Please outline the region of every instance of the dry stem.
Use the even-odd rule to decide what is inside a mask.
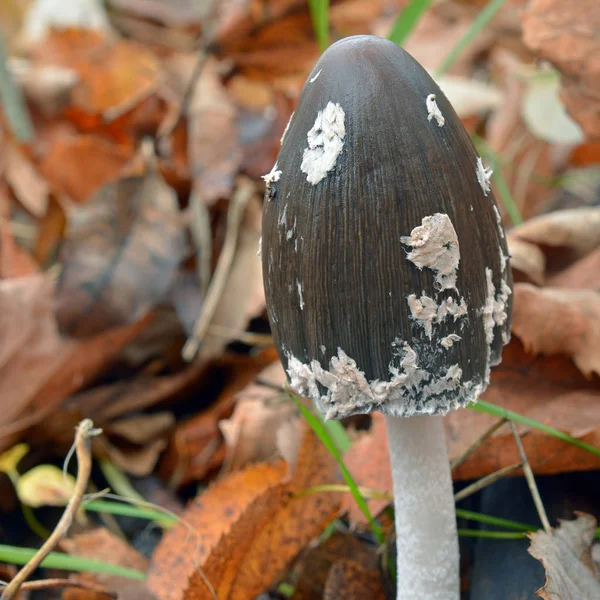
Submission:
[[[67,533],[80,504],[88,484],[92,463],[89,439],[102,431],[93,427],[93,422],[89,419],[83,419],[76,428],[75,443],[74,441],[78,463],[78,470],[75,488],[62,516],[52,533],[35,555],[31,559],[17,574],[6,587],[3,592],[0,600],[10,600],[15,597],[20,588],[41,564],[46,557]]]
[[[102,594],[114,599],[118,599],[118,594],[105,589],[103,586],[94,583],[60,578],[54,578],[21,583],[20,588],[21,591],[35,591],[68,587],[73,587],[90,591],[98,594]]]

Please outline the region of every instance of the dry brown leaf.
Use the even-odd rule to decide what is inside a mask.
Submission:
[[[61,544],[67,553],[82,558],[86,558],[144,572],[148,569],[148,560],[118,537],[103,528],[99,528],[92,531],[76,535],[69,539],[63,540]],[[154,596],[148,589],[144,581],[134,580],[107,574],[98,573],[93,575],[79,575],[72,577],[77,580],[81,579],[85,581],[98,583],[110,590],[118,592],[120,597],[129,600],[154,600]],[[100,599],[100,595],[88,595],[91,593],[69,588],[63,594],[63,600],[91,600]]]
[[[183,598],[191,577],[198,567],[202,567],[221,537],[244,512],[253,501],[274,486],[278,486],[289,470],[284,460],[271,464],[259,464],[230,475],[223,479],[213,483],[205,492],[192,501],[182,516],[183,522],[166,532],[153,555],[148,578],[148,587],[161,600],[177,600]]]
[[[559,272],[548,280],[548,285],[552,287],[571,289],[600,289],[600,248],[598,248],[563,271]]]
[[[595,373],[600,375],[600,292],[588,290],[575,290],[548,288],[538,288],[528,283],[519,283],[514,286],[514,307],[512,319],[512,332],[519,337],[527,351],[534,354],[563,355],[569,356],[587,377]]]
[[[59,335],[53,311],[53,283],[49,276],[40,274],[16,279],[0,280],[0,329],[2,333],[0,340],[0,396],[3,400],[3,409],[0,414],[0,437],[4,427],[9,425],[28,409],[31,398],[47,378],[61,365],[65,358],[76,345],[72,342],[63,340]]]
[[[295,407],[286,397],[276,390],[269,386],[253,383],[246,387],[237,398],[236,406],[233,413],[229,419],[222,420],[219,425],[227,447],[227,453],[223,468],[223,472],[240,470],[249,464],[271,460],[278,453],[277,446],[277,432],[284,423],[291,421],[295,412]],[[272,373],[282,371],[280,363],[278,362],[259,373],[258,380],[270,379]]]
[[[600,571],[592,558],[591,546],[594,539],[596,524],[595,518],[585,513],[577,513],[577,519],[573,521],[561,521],[560,525],[549,533],[541,531],[530,534],[531,543],[528,552],[543,564],[546,572],[546,582],[543,588],[537,591],[537,595],[546,600],[575,600],[600,598]]]
[[[71,216],[68,233],[61,249],[62,270],[57,292],[57,317],[62,329],[72,335],[79,337],[90,336],[114,326],[136,321],[167,296],[185,251],[186,240],[175,194],[157,174],[151,172],[144,176],[128,178],[106,185],[84,206]]]
[[[347,533],[336,531],[316,547],[310,546],[294,567],[295,583],[294,600],[321,600],[323,595],[330,571],[333,564],[341,560],[348,560],[359,564],[369,573],[378,572],[379,557],[377,553],[377,547],[360,540],[357,536]],[[345,595],[338,595],[337,598],[345,598]]]
[[[36,64],[62,66],[73,70],[80,78],[72,90],[73,106],[66,111],[68,117],[89,124],[90,120],[109,121],[132,108],[155,91],[159,74],[159,64],[155,56],[143,47],[126,40],[110,41],[101,33],[87,29],[64,29],[51,31],[36,47],[30,49],[30,54]]]
[[[159,412],[150,414],[139,414],[131,417],[127,417],[103,426],[103,432],[108,435],[117,436],[131,443],[141,445],[149,442],[165,434],[175,423],[175,419],[172,413],[168,412]]]
[[[344,462],[360,486],[373,489],[391,494],[393,490],[388,440],[385,419],[381,413],[372,413],[372,422],[370,431],[352,445],[350,449],[344,454]],[[342,504],[342,510],[347,513],[352,523],[358,522],[362,523],[366,522],[364,515],[350,495],[345,495]],[[368,500],[371,513],[376,515],[390,503],[384,500]]]
[[[302,437],[302,442],[297,450],[290,480],[266,490],[263,495],[255,500],[221,539],[202,566],[205,574],[217,590],[217,596],[223,600],[243,600],[254,597],[274,582],[300,550],[319,534],[338,512],[340,498],[338,494],[327,493],[296,497],[292,495],[314,486],[337,481],[339,477],[337,464],[323,444],[304,422],[300,422],[299,427]],[[199,575],[195,573],[191,578],[184,600],[208,600],[210,596]]]
[[[59,132],[49,138],[44,145],[44,149],[39,164],[40,173],[44,176],[58,195],[65,194],[70,199],[77,202],[84,202],[104,185],[117,179],[125,164],[133,155],[133,150],[115,144],[96,135],[66,135]]]
[[[557,211],[532,218],[510,231],[511,238],[527,241],[538,245],[547,257],[547,270],[554,271],[558,270],[587,254],[600,245],[600,207],[591,207]]]
[[[248,202],[240,230],[235,256],[230,272],[219,303],[210,324],[233,332],[228,336],[219,336],[208,333],[200,349],[200,357],[207,360],[220,355],[228,343],[236,340],[236,332],[245,330],[250,319],[260,314],[264,309],[265,303],[261,259],[257,254],[261,233],[262,205],[256,197],[252,197]]]
[[[16,244],[12,234],[10,224],[0,221],[0,279],[7,279],[32,275],[39,272],[39,266],[31,255],[23,248]]]
[[[544,254],[536,244],[520,239],[508,232],[507,237],[510,259],[510,263],[515,281],[529,281],[538,285],[543,285],[544,281],[546,259]]]
[[[600,41],[596,33],[600,25],[600,7],[592,0],[568,4],[560,0],[532,0],[524,11],[522,23],[524,42],[541,57],[551,62],[563,74],[563,87],[561,96],[570,115],[575,119],[590,138],[600,138]]]
[[[41,218],[46,214],[49,198],[49,186],[46,180],[40,176],[33,165],[14,144],[7,144],[4,150],[4,176],[14,195],[27,210],[37,218]]]
[[[265,367],[278,358],[274,348],[268,348],[253,356],[225,356],[217,362],[218,371],[203,370],[214,379],[223,379],[229,383],[221,390],[216,401],[207,408],[188,420],[180,420],[172,434],[169,446],[162,459],[159,470],[160,475],[173,487],[204,479],[207,474],[220,468],[225,458],[226,449],[219,428],[219,422],[231,416],[236,400],[237,394],[250,384]],[[193,392],[202,398],[203,393],[197,377],[193,382]],[[196,363],[205,364],[201,360]]]
[[[363,600],[367,598],[371,600],[385,600],[385,596],[380,577],[378,571],[370,571],[366,569],[358,563],[352,560],[345,559],[336,561],[333,565],[329,573],[324,591],[323,600],[337,600],[341,598],[345,600]]]

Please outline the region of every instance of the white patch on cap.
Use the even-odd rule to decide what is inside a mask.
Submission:
[[[461,297],[459,304],[453,298],[449,296],[440,305],[438,309],[438,320],[441,321],[448,315],[452,316],[454,321],[461,317],[465,316],[467,313],[467,306],[465,300]]]
[[[339,103],[328,102],[326,108],[318,113],[314,124],[307,134],[308,146],[304,151],[301,167],[301,171],[307,174],[307,181],[314,185],[318,184],[334,166],[344,146],[345,128],[345,114]]]
[[[431,216],[423,217],[421,225],[413,229],[410,236],[401,236],[400,241],[414,249],[407,255],[407,259],[414,263],[421,271],[423,267],[431,268],[435,273],[435,286],[440,290],[456,288],[456,272],[458,268],[460,259],[460,253],[457,235],[450,218],[445,214],[437,213]]]
[[[298,281],[300,280],[296,280],[297,288],[299,299],[299,305],[301,310],[303,310],[305,303],[303,297],[302,288],[302,284]]]
[[[397,340],[393,345],[398,348],[399,367],[389,366],[389,381],[369,381],[356,362],[339,347],[325,370],[317,359],[305,364],[289,353],[287,371],[291,387],[296,393],[312,398],[321,412],[325,414],[326,419],[338,419],[357,414],[365,414],[376,411],[395,416],[407,417],[418,414],[446,414],[450,411],[465,406],[476,400],[484,386],[478,381],[462,382],[462,371],[458,364],[450,366],[445,373],[436,375],[420,367],[417,354],[408,343]],[[326,393],[321,394],[322,387]]]
[[[321,73],[322,71],[322,69],[318,71],[314,77],[310,79],[310,83],[314,83],[317,79]]]
[[[288,131],[293,117],[295,113],[293,112],[292,112],[280,139],[280,145],[282,145],[284,141],[284,139]]]
[[[271,171],[267,174],[260,177],[265,181],[267,190],[269,190],[273,182],[278,182],[282,174],[282,171],[277,169],[277,163],[276,161]],[[268,200],[271,200],[270,195]]]
[[[502,223],[502,219],[499,211],[495,203],[494,202],[493,207],[495,214],[499,232],[501,237],[504,238],[505,236],[504,229]]]
[[[412,318],[424,329],[425,333],[430,340],[432,338],[433,322],[437,317],[438,311],[438,306],[434,299],[427,296],[423,292],[420,298],[417,298],[415,294],[409,295],[407,299]]]
[[[484,167],[481,157],[477,157],[477,164],[476,173],[477,179],[486,197],[491,191],[490,180],[494,170]]]
[[[262,257],[262,235],[259,239],[258,249],[257,251],[257,255],[260,257]]]
[[[459,336],[455,334],[449,334],[441,339],[440,341],[440,345],[441,345],[445,348],[449,349],[453,346],[454,342],[460,341],[462,338]]]
[[[494,340],[494,328],[497,326],[501,327],[505,325],[508,317],[506,310],[509,297],[512,293],[511,289],[503,279],[501,283],[500,290],[497,295],[495,286],[493,282],[493,271],[489,268],[485,268],[487,290],[485,303],[481,310],[485,337],[487,348],[486,373],[485,382],[489,383],[489,376],[492,363],[491,351]],[[503,343],[507,343],[509,337],[507,332],[503,331],[502,336]]]
[[[426,99],[426,106],[428,114],[428,119],[429,123],[434,118],[437,122],[438,126],[441,127],[445,124],[445,119],[436,103],[436,94],[429,94]]]

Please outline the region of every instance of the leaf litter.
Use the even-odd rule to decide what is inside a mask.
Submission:
[[[253,598],[284,581],[297,598],[383,598],[390,579],[371,539],[363,541],[346,524],[364,527],[364,518],[347,493],[323,491],[302,495],[308,488],[339,484],[338,467],[280,389],[286,379],[268,334],[259,256],[262,175],[274,164],[281,137],[318,52],[308,7],[299,0],[226,2],[204,7],[184,1],[165,7],[154,0],[118,0],[106,11],[92,2],[87,20],[67,6],[47,12],[54,2],[38,1],[9,13],[21,36],[7,33],[9,70],[26,99],[37,136],[28,146],[13,140],[5,116],[0,117],[3,147],[0,157],[0,390],[0,451],[19,449],[25,441],[32,449],[12,471],[28,485],[32,501],[47,505],[68,491],[47,460],[67,454],[75,425],[85,416],[104,429],[91,446],[94,457],[131,476],[147,497],[193,497],[179,524],[166,531],[149,562],[131,548],[139,543],[123,520],[127,544],[89,518],[62,548],[75,554],[150,571],[147,585],[93,575],[77,575],[133,598],[212,598],[207,580],[222,598]],[[516,1],[506,4],[440,80],[469,133],[479,134],[497,158],[498,171],[525,223],[506,231],[516,283],[512,339],[483,399],[600,447],[598,308],[600,232],[598,225],[598,67],[592,30],[600,12],[594,7],[582,12],[554,0]],[[532,551],[545,565],[548,580],[541,597],[579,597],[595,576],[589,557],[592,518],[581,516],[547,533],[532,534]],[[448,2],[429,7],[405,45],[433,73],[472,24],[482,3]],[[359,485],[372,490],[392,492],[384,420],[377,414],[369,421],[357,419],[345,424],[352,445],[343,458]],[[518,427],[529,463],[536,474],[598,470],[598,457],[522,423]],[[403,3],[342,0],[329,6],[332,39],[363,32],[387,35]],[[510,431],[502,427],[482,442],[453,473],[455,481],[482,477],[521,460]],[[498,419],[476,411],[460,411],[445,418],[451,460],[462,456]],[[180,353],[197,320],[203,324],[196,359],[186,364]],[[228,224],[233,199],[242,192],[247,200],[234,232]],[[370,508],[385,524],[387,500],[369,499]],[[534,107],[542,101],[559,117],[542,119]],[[69,589],[65,598],[90,598],[90,591]],[[58,27],[47,28],[48,17],[64,19]]]

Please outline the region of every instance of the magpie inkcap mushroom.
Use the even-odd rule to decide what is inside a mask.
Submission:
[[[512,279],[504,233],[490,185],[491,170],[486,169],[455,111],[436,83],[410,55],[393,43],[373,36],[355,36],[338,41],[324,53],[309,76],[287,128],[275,166],[268,176],[263,215],[262,263],[268,314],[276,345],[293,390],[311,398],[328,419],[378,411],[386,414],[394,480],[398,555],[398,598],[458,599],[458,554],[452,488],[441,416],[475,401],[489,384],[490,367],[500,362],[502,345],[509,341]]]

